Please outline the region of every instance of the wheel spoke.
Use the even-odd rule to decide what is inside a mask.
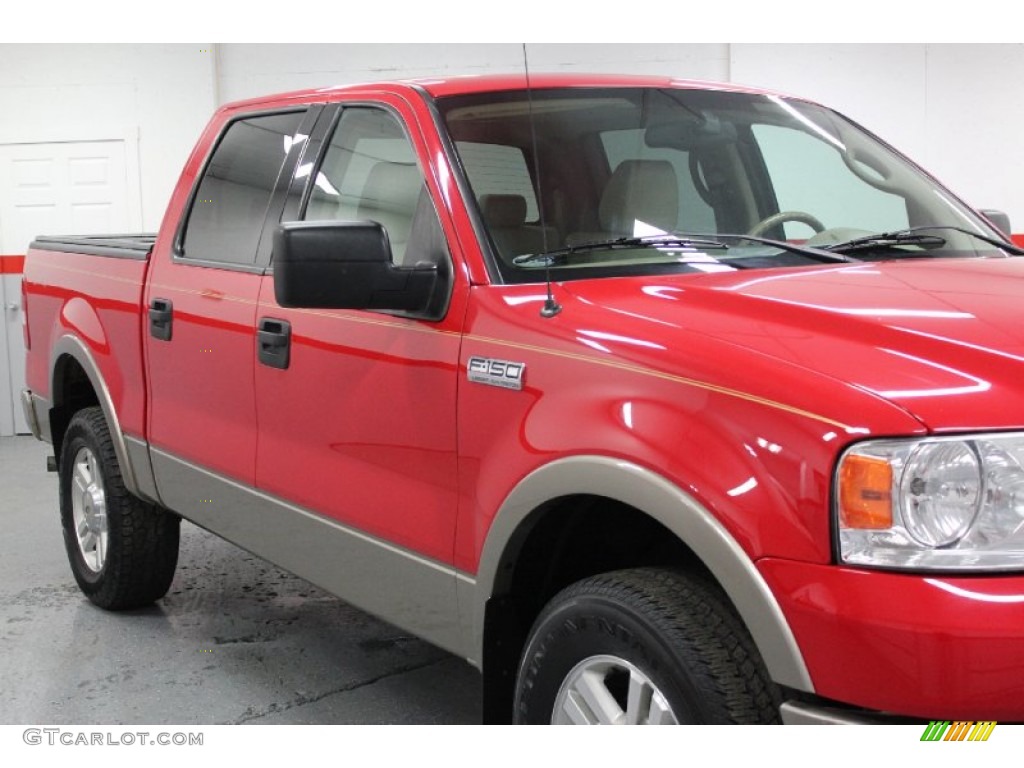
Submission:
[[[87,466],[82,462],[76,463],[73,475],[73,483],[76,489],[80,493],[85,493],[90,484],[90,479]]]
[[[600,724],[615,724],[623,714],[622,709],[606,686],[604,673],[593,670],[587,670],[580,677],[575,687]]]
[[[83,516],[83,518],[79,520],[76,529],[79,540],[83,542],[90,529],[88,523]]]
[[[676,724],[676,720],[673,714],[665,702],[659,697],[653,697],[650,703],[649,714],[646,724],[655,725],[659,725]]]
[[[95,549],[96,555],[96,560],[95,564],[96,568],[100,568],[103,566],[105,558],[106,542],[106,536],[102,534],[98,534],[96,537],[96,545]]]
[[[87,456],[88,468],[90,476],[91,484],[99,485],[101,488],[100,476],[96,461],[95,455],[90,451]]]
[[[634,670],[630,670],[630,676],[625,723],[632,725],[640,724],[648,720],[650,713],[653,688]]]
[[[611,724],[615,725],[674,724],[678,721],[667,700],[652,680],[639,668],[629,661],[612,655],[595,655],[580,661],[565,677],[555,698],[551,722],[557,724]]]
[[[596,720],[591,712],[586,710],[580,696],[577,692],[573,691],[567,695],[561,711],[561,716],[558,720],[558,724],[588,725],[596,724]]]

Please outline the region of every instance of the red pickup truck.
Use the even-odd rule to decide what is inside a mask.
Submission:
[[[24,281],[29,388],[22,398],[35,435],[54,444],[64,538],[82,592],[103,609],[126,609],[163,597],[175,570],[182,517],[468,660],[483,672],[485,720],[548,723],[858,722],[891,718],[1024,720],[1024,323],[1024,261],[1004,233],[1006,218],[978,213],[890,147],[830,108],[777,94],[667,79],[566,76],[452,78],[310,90],[231,104],[217,111],[184,168],[158,234],[35,240],[28,255]]]

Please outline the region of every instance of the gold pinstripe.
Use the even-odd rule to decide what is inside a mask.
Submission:
[[[599,358],[589,355],[563,351],[516,342],[473,335],[466,335],[465,339],[576,360],[661,379],[763,405],[779,410],[813,419],[844,430],[851,430],[852,426],[800,408],[738,390],[702,381],[663,372],[647,367],[619,361]]]

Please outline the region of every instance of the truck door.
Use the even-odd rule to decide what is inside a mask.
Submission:
[[[305,190],[302,203],[285,217],[294,220],[376,220],[386,228],[396,263],[411,264],[426,260],[441,264],[452,289],[450,302],[435,320],[374,311],[284,309],[274,301],[273,274],[266,275],[255,315],[263,342],[282,351],[257,357],[255,380],[257,416],[260,428],[256,460],[257,484],[260,490],[326,522],[322,536],[336,541],[330,565],[309,576],[352,602],[453,650],[455,641],[453,548],[457,506],[456,404],[460,337],[468,286],[452,267],[451,228],[416,125],[397,99],[391,104],[340,107],[315,165],[302,164],[296,174]]]
[[[264,233],[269,209],[283,204],[287,181],[300,153],[305,128],[316,118],[307,108],[241,116],[224,126],[183,210],[175,238],[160,237],[161,249],[154,253],[146,295],[148,314],[144,334],[149,386],[149,436],[155,476],[162,502],[186,516],[203,523],[225,512],[208,491],[211,477],[252,486],[255,481],[256,429],[254,381],[255,316],[262,272],[269,260],[270,244]]]

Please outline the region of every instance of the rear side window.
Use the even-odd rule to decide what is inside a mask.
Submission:
[[[535,222],[539,217],[535,193],[523,153],[518,147],[494,144],[463,141],[457,141],[456,146],[475,196],[479,200],[485,195],[519,195],[526,201],[526,221]]]
[[[304,116],[303,111],[242,119],[233,122],[222,136],[206,169],[193,199],[182,244],[182,256],[188,259],[246,265],[254,263],[267,208],[280,171]]]

